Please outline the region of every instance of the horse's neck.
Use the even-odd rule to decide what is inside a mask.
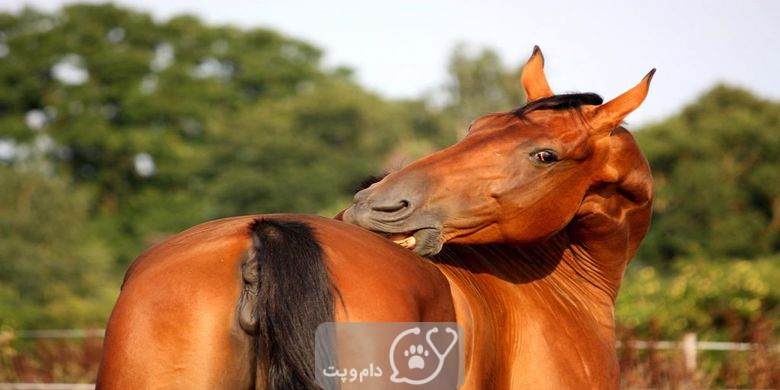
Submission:
[[[486,388],[540,388],[530,372],[549,377],[552,385],[544,388],[613,388],[619,371],[614,352],[614,292],[618,289],[611,273],[600,267],[600,259],[593,258],[566,230],[549,239],[532,245],[446,245],[443,251],[434,258],[435,263],[449,281],[457,318],[467,333],[467,378],[492,378]]]
[[[625,263],[619,263],[615,258],[605,259],[595,258],[567,229],[550,238],[532,245],[512,245],[504,244],[482,245],[448,245],[436,258],[437,263],[453,285],[463,294],[472,310],[482,310],[474,305],[484,305],[490,311],[498,310],[499,314],[506,314],[504,319],[496,319],[498,325],[505,321],[526,321],[530,313],[551,318],[566,315],[586,321],[598,328],[604,336],[611,339],[613,323],[613,306]]]

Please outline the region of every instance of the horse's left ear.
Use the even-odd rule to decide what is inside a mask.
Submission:
[[[540,48],[538,46],[534,46],[533,54],[523,68],[521,74],[521,80],[526,96],[526,101],[529,102],[554,95],[547,81],[544,71],[544,58]]]
[[[596,108],[593,113],[590,122],[593,129],[600,133],[604,133],[608,134],[622,122],[625,117],[641,105],[647,95],[651,81],[656,69],[652,69],[638,84],[626,92],[612,100]]]

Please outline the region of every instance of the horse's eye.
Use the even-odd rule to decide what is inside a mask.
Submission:
[[[549,150],[540,150],[532,153],[532,157],[539,162],[546,164],[550,164],[558,161],[558,157],[553,151]]]

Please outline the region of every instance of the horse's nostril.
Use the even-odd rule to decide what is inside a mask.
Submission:
[[[373,211],[385,213],[392,213],[400,211],[405,209],[409,207],[409,201],[405,200],[402,200],[397,203],[384,205],[373,205],[371,208]]]

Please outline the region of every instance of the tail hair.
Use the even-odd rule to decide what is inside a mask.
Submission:
[[[245,284],[255,282],[252,313],[241,318],[242,329],[252,328],[256,337],[257,375],[256,380],[261,388],[276,390],[289,389],[318,389],[315,380],[315,330],[322,323],[334,320],[334,302],[331,283],[323,257],[322,250],[311,227],[303,222],[257,219],[250,226],[252,248],[242,270]]]

